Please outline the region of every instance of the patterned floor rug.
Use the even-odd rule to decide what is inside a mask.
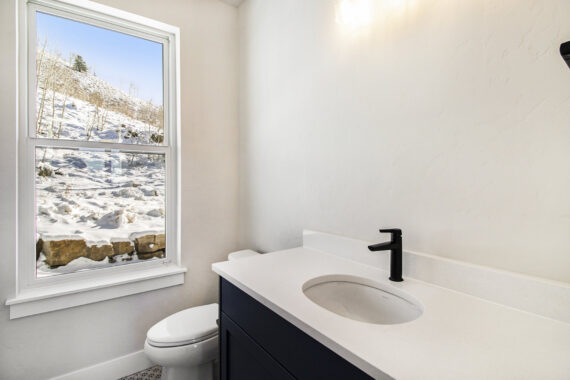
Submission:
[[[161,377],[162,371],[162,367],[160,366],[155,366],[144,370],[121,378],[118,380],[159,380]]]

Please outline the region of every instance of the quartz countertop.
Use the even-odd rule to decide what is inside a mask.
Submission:
[[[435,285],[405,277],[405,282],[396,283],[388,280],[388,273],[380,269],[331,254],[301,247],[261,255],[240,260],[215,263],[212,267],[215,272],[312,337],[376,379],[542,379],[570,379],[570,324],[508,307]],[[418,300],[424,308],[423,314],[416,320],[402,324],[378,325],[361,322],[342,317],[319,306],[307,298],[302,291],[303,284],[313,278],[331,274],[344,274],[368,278],[402,290]]]

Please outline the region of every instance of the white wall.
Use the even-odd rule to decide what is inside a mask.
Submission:
[[[152,0],[103,0],[99,2],[181,27],[182,173],[182,259],[188,270],[185,285],[75,308],[9,321],[4,301],[15,293],[15,208],[16,190],[14,181],[16,170],[16,69],[14,1],[2,0],[0,4],[0,84],[0,113],[2,117],[0,145],[0,240],[2,244],[0,260],[0,379],[44,379],[101,362],[142,349],[146,332],[150,326],[167,315],[184,308],[217,300],[217,277],[210,271],[210,264],[224,259],[228,252],[236,248],[237,240],[238,183],[237,170],[237,9],[216,0],[163,0],[159,2]]]
[[[268,251],[300,245],[303,227],[374,241],[385,240],[377,232],[378,226],[403,228],[405,248],[570,283],[570,71],[558,53],[559,44],[570,39],[570,2],[566,0],[537,1],[533,0],[372,0],[372,24],[356,31],[335,22],[335,0],[248,0],[239,7],[240,47],[240,245]]]

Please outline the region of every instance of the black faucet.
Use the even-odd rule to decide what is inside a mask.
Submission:
[[[402,274],[402,233],[401,229],[380,229],[380,233],[391,233],[391,241],[368,246],[369,251],[382,251],[389,250],[391,251],[390,264],[390,275],[389,279],[392,281],[399,282],[403,281]]]

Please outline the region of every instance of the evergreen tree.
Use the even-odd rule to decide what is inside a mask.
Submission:
[[[85,62],[82,57],[83,56],[77,55],[76,54],[73,65],[73,69],[80,72],[86,72],[87,70],[87,66]]]

